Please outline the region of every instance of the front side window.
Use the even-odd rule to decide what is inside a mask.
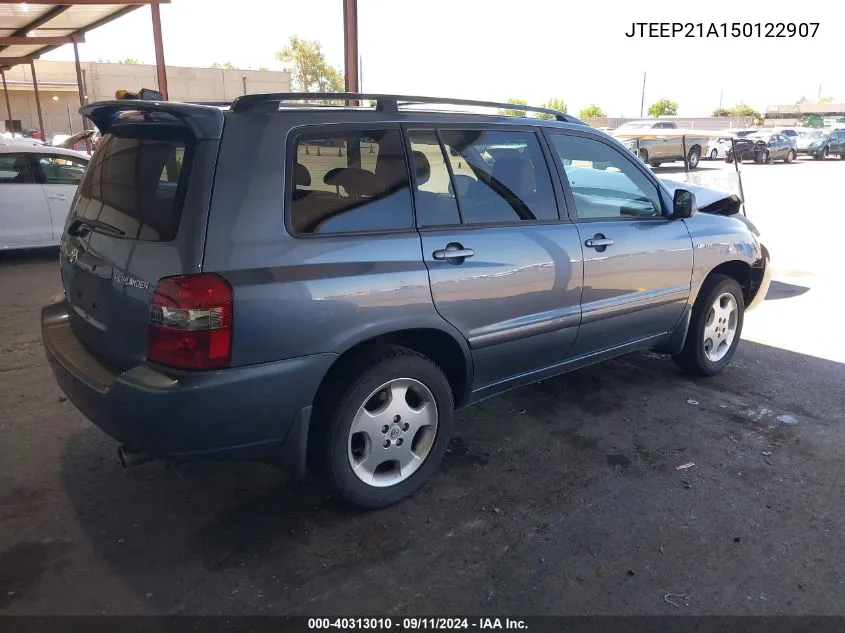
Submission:
[[[583,220],[598,219],[661,217],[662,213],[658,188],[640,171],[618,151],[600,141],[580,136],[551,134],[553,148],[559,155],[574,198],[578,218]]]
[[[454,188],[464,224],[508,223],[518,221],[558,220],[557,208],[548,167],[537,137],[533,132],[476,130],[449,130],[439,131],[449,160]]]
[[[5,184],[34,184],[35,182],[28,155],[23,153],[0,153],[0,185]]]
[[[295,139],[294,150],[296,161],[292,166],[288,179],[289,189],[292,193],[289,220],[295,234],[320,234],[387,231],[407,229],[413,227],[409,176],[399,129],[375,130],[345,131],[303,134]]]
[[[84,159],[65,155],[46,155],[39,157],[38,162],[39,168],[43,176],[43,180],[44,184],[66,184],[75,185],[79,183],[84,173],[88,163]]]
[[[419,226],[433,226],[454,225],[462,223],[456,197],[442,149],[434,130],[410,130],[409,135],[412,164],[415,181],[415,202]]]

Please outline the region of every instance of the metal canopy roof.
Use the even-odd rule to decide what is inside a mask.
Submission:
[[[7,69],[20,64],[27,64],[32,60],[65,44],[84,42],[84,33],[99,27],[140,7],[156,2],[160,4],[170,3],[170,0],[45,0],[35,3],[23,3],[19,1],[0,0],[0,68]]]

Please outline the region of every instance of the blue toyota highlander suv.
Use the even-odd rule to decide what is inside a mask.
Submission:
[[[62,296],[42,310],[42,338],[57,382],[80,411],[118,441],[123,462],[146,460],[238,459],[271,461],[300,475],[309,467],[323,473],[342,499],[363,508],[383,507],[409,496],[436,470],[449,442],[455,410],[509,389],[643,348],[665,351],[687,372],[711,376],[728,365],[740,339],[744,312],[764,299],[770,279],[769,256],[735,196],[659,180],[615,139],[566,114],[524,106],[553,116],[549,119],[425,110],[425,104],[444,100],[384,95],[245,95],[226,107],[140,100],[97,103],[82,109],[104,134],[72,203],[60,249]],[[307,98],[374,99],[374,107],[290,103]],[[445,100],[456,105],[495,106],[500,104]]]

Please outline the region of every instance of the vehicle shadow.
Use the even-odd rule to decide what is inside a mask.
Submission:
[[[803,286],[773,280],[771,283],[765,298],[766,301],[790,298],[800,296],[808,292],[810,288]]]
[[[531,613],[554,613],[563,608],[554,575],[534,576],[525,550],[542,546],[543,555],[566,560],[586,571],[596,564],[593,553],[579,559],[584,547],[567,542],[576,536],[556,533],[553,541],[535,525],[560,525],[559,517],[574,513],[623,477],[660,477],[697,450],[696,460],[723,460],[705,452],[741,437],[739,429],[759,423],[745,417],[739,402],[764,402],[770,412],[789,411],[805,420],[820,420],[828,403],[799,404],[797,394],[771,395],[770,380],[801,387],[808,379],[825,390],[845,377],[845,365],[745,341],[730,368],[712,379],[696,380],[683,376],[667,358],[646,351],[526,387],[468,408],[461,416],[453,447],[435,480],[401,505],[375,512],[357,512],[341,507],[317,481],[295,482],[266,465],[190,464],[169,469],[153,463],[122,472],[114,455],[115,444],[92,427],[71,437],[61,455],[61,479],[74,519],[95,559],[85,564],[109,570],[103,581],[118,582],[151,613],[326,613],[360,614],[405,611],[386,587],[399,587],[416,610],[517,610],[521,596]],[[631,529],[634,536],[649,521],[644,516],[612,519],[628,524],[607,545],[632,549],[621,541]],[[584,533],[607,528],[601,515],[580,514]],[[487,603],[484,578],[497,577],[496,601]],[[722,496],[715,496],[713,515],[731,515]],[[646,512],[653,518],[682,511],[669,507]],[[71,570],[83,586],[90,571],[81,567]],[[610,587],[587,587],[577,600],[586,598]],[[526,595],[521,587],[535,585],[550,590]],[[530,518],[520,519],[519,508],[531,507]],[[767,432],[761,425],[753,437]]]

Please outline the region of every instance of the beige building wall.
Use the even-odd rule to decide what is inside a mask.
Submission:
[[[174,101],[198,101],[227,102],[245,93],[270,92],[287,92],[291,90],[291,77],[288,71],[262,71],[231,69],[167,67],[169,98]],[[75,66],[72,62],[35,61],[45,129],[48,136],[77,132],[82,129],[82,119],[77,112],[79,105]],[[142,88],[157,88],[156,66],[100,63],[82,63],[84,91],[89,102],[113,99],[116,91],[122,89],[133,91]],[[30,67],[18,66],[6,72],[13,119],[21,121],[23,127],[37,130],[39,125]],[[0,94],[0,117],[3,121],[0,130],[5,130],[7,116],[5,102]]]

